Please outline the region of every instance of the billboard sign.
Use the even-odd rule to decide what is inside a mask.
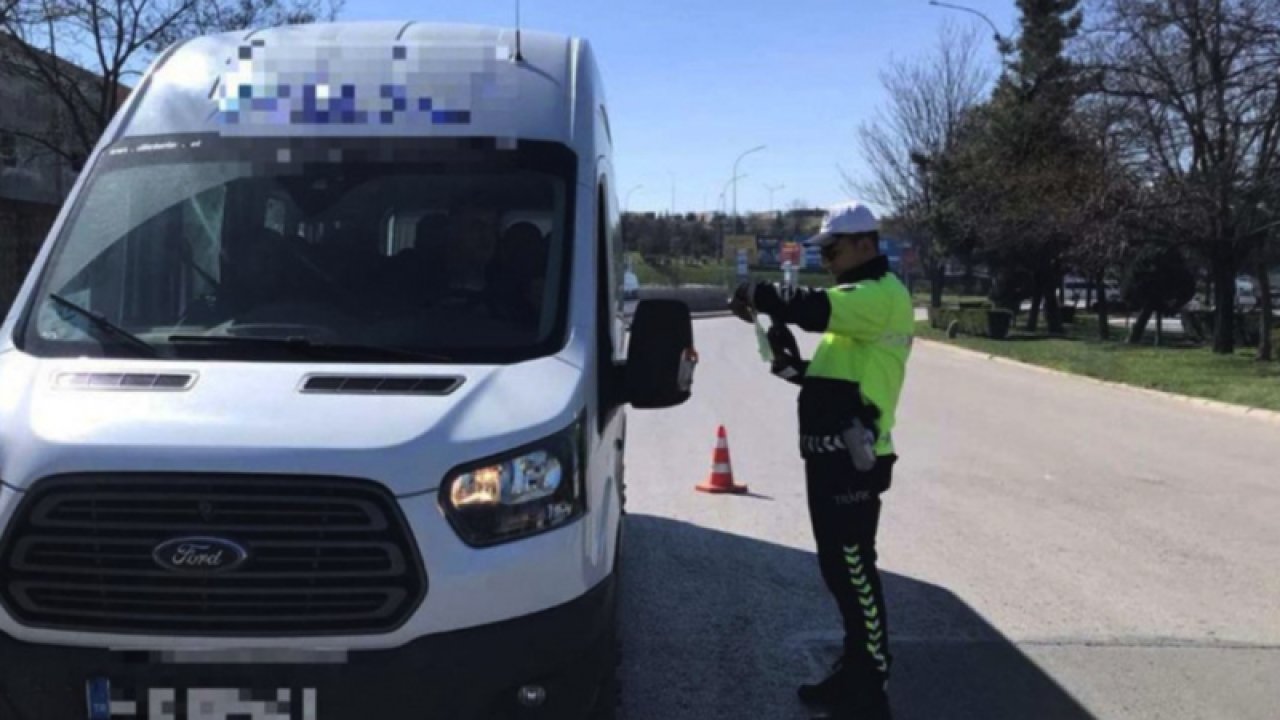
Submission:
[[[731,264],[737,262],[739,250],[746,251],[748,264],[755,264],[757,252],[757,243],[755,235],[727,235],[724,239],[724,260]]]
[[[780,254],[782,243],[778,237],[761,237],[757,238],[757,265],[767,267],[778,267],[782,261]]]

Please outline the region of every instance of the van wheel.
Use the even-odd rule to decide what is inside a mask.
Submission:
[[[604,663],[605,669],[598,688],[594,705],[587,720],[622,720],[622,691],[621,680],[622,656],[622,641],[619,626],[619,613],[620,599],[624,581],[622,562],[622,527],[620,523],[617,533],[614,567],[616,589],[609,651]]]
[[[611,654],[610,669],[606,670],[598,689],[594,707],[589,715],[587,720],[620,720],[622,716],[621,703],[622,699],[620,678],[621,654],[620,642],[615,632],[614,648]]]

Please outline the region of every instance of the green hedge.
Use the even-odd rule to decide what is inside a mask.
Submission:
[[[1013,320],[1013,314],[1006,310],[997,310],[987,307],[981,308],[964,307],[960,308],[929,308],[928,316],[931,327],[945,331],[955,322],[960,333],[970,335],[1003,339],[1007,336]]]

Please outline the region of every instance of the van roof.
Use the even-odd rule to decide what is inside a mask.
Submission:
[[[588,46],[584,40],[540,32],[521,32],[521,62],[515,61],[515,29],[463,25],[404,22],[350,22],[291,26],[198,37],[168,50],[156,63],[121,129],[122,138],[198,132],[253,136],[420,136],[521,138],[571,143],[577,78],[592,76]]]

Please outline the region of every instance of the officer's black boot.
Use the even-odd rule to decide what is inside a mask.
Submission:
[[[842,658],[834,664],[830,675],[821,681],[816,683],[800,685],[797,691],[797,696],[802,703],[811,706],[829,706],[837,702],[844,692],[848,679],[844,669],[844,662]]]
[[[812,720],[892,720],[892,713],[887,699],[883,699],[868,703],[844,702],[815,709],[811,716]]]
[[[828,685],[828,693],[822,702],[813,704],[815,711],[812,717],[816,720],[892,720],[887,691],[887,680],[885,674],[857,668],[855,663],[843,662],[832,677],[839,678]]]

